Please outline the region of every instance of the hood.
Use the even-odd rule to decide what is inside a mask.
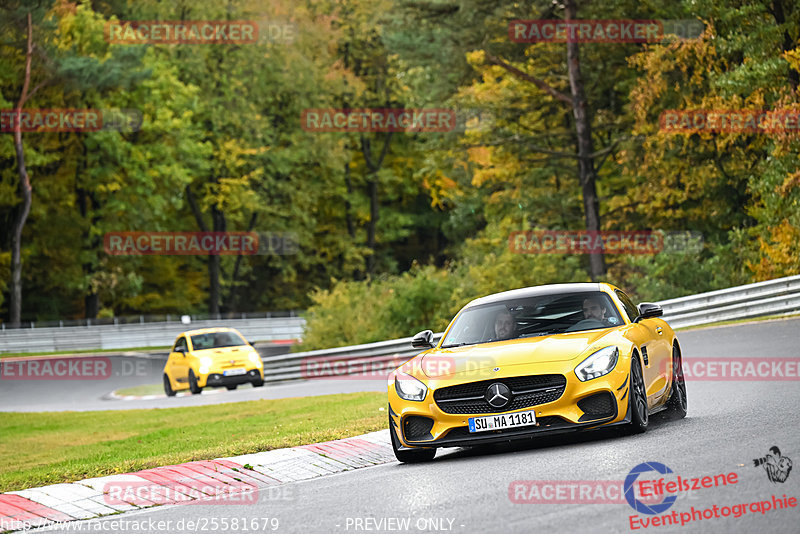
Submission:
[[[598,350],[606,346],[600,339],[618,330],[613,328],[518,339],[436,350],[430,352],[421,358],[420,367],[425,376],[432,378],[447,377],[488,368],[543,362],[568,361],[577,358],[593,348]]]

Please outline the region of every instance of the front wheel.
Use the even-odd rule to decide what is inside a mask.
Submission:
[[[172,389],[171,384],[169,378],[165,373],[163,376],[163,385],[165,393],[167,397],[173,397],[176,395],[176,391]]]
[[[230,391],[235,390],[237,389],[237,385],[225,385],[226,389]]]
[[[631,422],[628,428],[629,432],[635,434],[646,432],[649,422],[649,414],[647,402],[647,398],[641,366],[638,356],[634,353],[631,360],[630,382],[629,393],[629,410],[631,414]]]
[[[400,443],[393,428],[390,420],[389,430],[390,432],[393,451],[398,461],[402,463],[418,463],[432,461],[436,454],[436,448],[425,448],[405,450],[400,450]]]
[[[202,390],[198,385],[196,377],[194,374],[193,370],[190,370],[188,378],[189,380],[189,387],[192,394],[200,394]]]
[[[668,420],[673,420],[681,419],[686,416],[688,406],[685,382],[682,366],[682,357],[676,344],[673,348],[672,361],[673,365],[672,376],[672,391],[670,397],[667,402],[665,414]]]

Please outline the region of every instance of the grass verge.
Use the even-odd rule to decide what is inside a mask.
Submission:
[[[185,408],[87,412],[0,413],[0,492],[4,492],[106,475],[131,472],[164,465],[245,454],[348,437],[386,428],[386,393],[368,392],[311,397],[254,401]]]

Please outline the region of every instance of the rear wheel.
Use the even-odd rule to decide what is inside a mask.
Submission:
[[[667,401],[665,414],[667,419],[674,420],[680,419],[686,416],[688,406],[684,375],[682,368],[682,357],[677,345],[673,345],[673,361],[672,380],[672,391],[669,400]]]
[[[636,434],[646,432],[649,421],[649,416],[646,393],[641,366],[638,355],[633,354],[631,364],[629,398],[629,410],[631,414],[631,422],[627,429],[632,433]]]
[[[189,382],[189,387],[192,394],[200,394],[202,390],[197,384],[197,380],[192,370],[190,370],[188,378]]]
[[[172,389],[171,384],[169,378],[165,373],[163,376],[163,384],[165,393],[167,397],[174,397],[177,393]]]
[[[425,448],[404,450],[400,450],[401,445],[392,426],[390,418],[389,432],[390,431],[392,445],[394,453],[398,461],[404,463],[418,463],[432,461],[436,453],[436,448]]]

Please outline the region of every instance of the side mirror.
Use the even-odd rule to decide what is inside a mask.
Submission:
[[[433,339],[433,334],[432,330],[424,330],[415,335],[412,340],[412,348],[431,348],[434,346]]]
[[[639,312],[639,316],[633,322],[638,322],[642,319],[658,317],[663,315],[663,309],[659,305],[651,303],[641,303],[638,308]]]

